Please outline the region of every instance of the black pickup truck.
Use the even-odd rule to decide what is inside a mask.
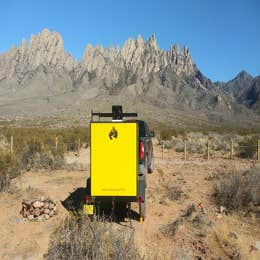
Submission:
[[[139,174],[152,173],[154,168],[153,146],[152,142],[151,137],[154,137],[154,133],[149,131],[149,130],[148,126],[146,122],[141,120],[137,120],[137,121],[139,128]]]
[[[138,175],[138,194],[142,199],[141,203],[139,203],[139,212],[142,218],[145,219],[146,215],[146,208],[145,204],[146,198],[147,176],[147,173],[152,173],[154,169],[154,163],[153,148],[152,139],[150,138],[154,137],[154,132],[150,132],[148,126],[146,122],[141,120],[137,120],[139,131],[139,154]]]

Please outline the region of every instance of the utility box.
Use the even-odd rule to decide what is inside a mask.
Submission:
[[[138,126],[136,122],[91,122],[90,126],[91,136],[91,155],[91,196],[113,196],[111,197],[121,196],[125,197],[130,196],[137,196],[138,147]]]
[[[112,106],[112,113],[103,113],[91,111],[90,132],[90,175],[87,180],[86,195],[86,202],[83,207],[83,210],[87,215],[102,214],[108,204],[112,206],[112,212],[115,212],[116,206],[122,206],[122,210],[128,210],[130,213],[131,202],[137,202],[139,206],[140,221],[145,218],[145,203],[146,199],[147,173],[152,173],[153,169],[153,150],[150,132],[147,125],[144,121],[136,119],[138,113],[123,113],[122,106]],[[132,119],[125,120],[126,117],[131,117]]]

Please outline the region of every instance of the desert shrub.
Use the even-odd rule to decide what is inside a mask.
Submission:
[[[54,146],[42,146],[40,143],[36,142],[29,142],[25,147],[21,153],[20,158],[23,170],[24,169],[48,169],[53,170],[55,169],[62,168],[64,164],[64,158],[65,148],[62,146],[58,146],[58,147],[57,151]]]
[[[138,252],[134,244],[133,231],[129,231],[128,229],[120,230],[118,226],[114,226],[113,223],[108,223],[100,221],[90,221],[87,216],[82,215],[78,216],[71,216],[65,219],[52,236],[49,246],[48,252],[45,256],[45,259],[138,259]]]
[[[172,131],[169,129],[162,129],[160,132],[160,139],[163,140],[171,140],[172,138]]]
[[[218,205],[225,206],[229,210],[253,210],[259,206],[260,206],[260,168],[255,168],[245,173],[238,173],[234,174],[230,177],[222,179],[216,187],[215,186],[214,196]]]
[[[9,153],[2,151],[0,151],[0,191],[6,190],[9,187],[11,179],[19,175],[19,165],[17,161],[13,155]]]
[[[196,211],[196,208],[194,204],[189,204],[191,205],[188,205],[186,209],[185,209],[183,214],[182,217],[189,217],[193,214],[192,213]]]
[[[194,257],[192,251],[190,249],[186,248],[182,245],[178,244],[175,244],[172,257],[171,258],[171,259],[180,260],[190,260],[194,259]]]
[[[52,170],[64,167],[64,155],[67,150],[73,150],[77,148],[79,137],[82,144],[88,144],[89,140],[89,133],[88,128],[77,127],[66,129],[55,129],[33,128],[12,128],[4,127],[0,129],[0,190],[6,189],[9,186],[11,179],[19,175],[21,170],[26,169],[38,169],[43,168]],[[14,145],[13,147],[14,153],[10,154],[10,146],[9,142],[12,135],[14,140]],[[58,136],[58,146],[56,150],[55,146],[55,140]]]
[[[176,185],[169,182],[165,183],[163,184],[165,196],[169,199],[172,200],[180,200],[184,194],[181,188],[182,187],[176,186]]]
[[[179,227],[183,222],[184,219],[180,217],[178,218],[172,222],[170,223],[168,223],[164,225],[160,228],[161,232],[166,236],[174,236],[176,233]]]
[[[178,139],[176,138],[172,140],[171,143],[171,147],[175,149],[176,152],[183,152],[184,150],[184,142],[183,140],[178,138]]]
[[[189,219],[193,213],[194,212],[196,211],[195,205],[193,204],[189,204],[185,210],[184,208],[184,213],[180,216],[175,219],[175,220],[164,225],[162,225],[160,229],[163,234],[167,236],[174,236],[176,233],[178,229],[188,217]]]
[[[206,144],[196,143],[188,143],[188,148],[187,148],[189,152],[194,153],[201,153],[199,154],[205,153],[206,149]]]
[[[230,150],[230,144],[227,144],[229,143],[222,141],[224,142],[216,142],[213,144],[212,145],[212,150],[219,151],[224,151],[226,152]]]
[[[54,147],[55,143],[55,138],[58,137],[58,146],[67,146],[69,150],[73,150],[77,148],[78,142],[79,137],[82,144],[89,144],[89,129],[85,127],[78,127],[58,129],[38,128],[9,128],[5,127],[0,129],[0,133],[8,139],[9,141],[11,136],[15,137],[14,138],[14,149],[16,153],[20,153],[28,143],[44,144],[45,145]]]
[[[178,129],[167,127],[161,127],[159,130],[160,135],[160,139],[163,140],[172,140],[173,135],[175,137],[182,136],[182,138],[186,138],[186,132],[184,130]]]
[[[216,239],[216,241],[221,249],[222,249],[226,256],[228,256],[228,259],[251,259],[248,257],[246,257],[241,254],[241,247],[239,244],[239,240],[235,237],[238,235],[232,231],[231,231],[227,221],[225,220],[218,223],[213,227],[213,231]],[[236,234],[234,238],[231,233]],[[250,258],[253,259],[255,258]]]
[[[255,135],[248,137],[244,139],[244,140],[239,143],[240,148],[239,155],[244,158],[252,158],[256,155],[257,151],[257,143],[260,138],[260,135]]]
[[[81,141],[81,145],[87,146],[89,142],[89,132],[88,128],[78,127],[63,129],[27,128],[9,128],[5,127],[0,129],[0,135],[5,137],[5,140],[10,140],[12,135],[14,139],[14,149],[15,157],[21,161],[21,165],[22,169],[37,169],[41,168],[50,169],[55,169],[63,167],[64,161],[64,153],[68,150],[74,150],[78,148],[78,139],[82,140]],[[55,140],[58,136],[58,146],[56,151],[55,147]]]

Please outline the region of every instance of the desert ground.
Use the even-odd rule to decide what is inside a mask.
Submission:
[[[220,212],[220,208],[215,204],[212,194],[217,181],[226,174],[231,174],[236,171],[246,170],[256,166],[253,160],[237,159],[212,158],[208,160],[201,155],[189,155],[186,161],[183,160],[183,154],[170,149],[165,151],[163,159],[161,153],[161,149],[156,143],[154,147],[155,163],[155,172],[148,176],[147,209],[147,217],[143,223],[139,223],[138,219],[131,217],[121,222],[112,222],[111,225],[117,225],[121,228],[134,230],[135,242],[140,252],[140,256],[146,259],[240,259],[260,259],[260,252],[257,248],[260,238],[260,221],[255,216],[236,213]],[[0,259],[42,259],[47,252],[50,241],[51,235],[64,218],[71,213],[63,203],[74,194],[83,194],[86,186],[86,180],[89,175],[89,149],[82,149],[79,157],[71,152],[66,155],[67,163],[72,165],[68,170],[49,171],[44,170],[23,172],[21,176],[13,180],[10,190],[0,194]],[[36,222],[24,220],[19,213],[21,209],[21,203],[24,198],[32,198],[40,196],[50,197],[58,202],[58,214],[46,221]],[[137,212],[137,206],[133,203],[132,210]]]

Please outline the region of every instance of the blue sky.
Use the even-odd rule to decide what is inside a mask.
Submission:
[[[88,0],[82,1],[76,0],[72,1],[60,0],[25,0],[21,1],[1,0],[0,5],[0,54],[14,45],[19,45],[22,38],[29,40],[30,34],[36,34],[45,28],[59,32],[63,37],[65,49],[80,61],[87,43],[94,45],[100,44],[106,47],[113,45],[121,45],[130,37],[137,37],[138,33],[146,40],[152,33],[156,36],[159,46],[163,49],[168,49],[171,44],[188,45],[194,61],[202,72],[213,81],[226,81],[232,78],[242,70],[246,70],[254,76],[260,75],[260,0],[178,0],[162,0],[158,1],[150,0]]]

